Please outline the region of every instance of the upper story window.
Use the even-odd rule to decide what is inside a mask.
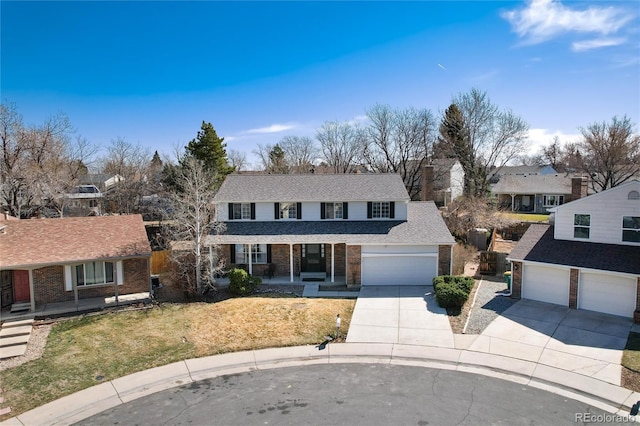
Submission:
[[[640,192],[633,190],[628,193],[628,199],[631,200],[639,200],[640,198]]]
[[[229,220],[248,220],[255,219],[255,203],[229,203]]]
[[[622,241],[629,242],[633,242],[640,243],[640,216],[623,216],[622,231]]]
[[[280,203],[274,203],[274,219],[301,219],[301,203],[291,202],[284,202]]]
[[[590,214],[574,214],[574,238],[581,238],[588,239],[590,235]]]
[[[76,274],[76,286],[84,286],[114,283],[114,262],[109,262],[97,261],[95,262],[89,262],[75,266]]]
[[[321,219],[348,219],[348,203],[338,202],[330,202],[326,203],[321,203]]]
[[[367,218],[395,218],[395,202],[368,202],[367,210]]]
[[[543,198],[543,205],[546,207],[558,206],[563,204],[564,202],[564,196],[562,195],[544,195]]]

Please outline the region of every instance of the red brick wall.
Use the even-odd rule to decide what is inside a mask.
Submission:
[[[361,246],[357,246],[349,245],[347,248],[347,284],[353,284],[357,285],[361,284]]]
[[[334,244],[335,258],[334,266],[335,268],[335,277],[345,277],[345,244]],[[326,263],[326,267],[327,277],[331,277],[331,257],[334,255],[331,252],[331,244],[325,244]]]
[[[577,309],[578,285],[579,274],[579,270],[572,268],[570,271],[570,285],[569,292],[570,290],[569,299],[569,307],[573,309]]]
[[[452,263],[451,254],[451,246],[447,245],[440,245],[438,253],[438,275],[449,275],[451,271],[451,261]]]
[[[512,293],[511,297],[515,299],[519,299],[521,298],[523,265],[522,262],[517,262],[513,261],[512,288]]]
[[[74,291],[65,291],[64,267],[61,265],[56,265],[33,270],[34,290],[34,296],[36,304],[50,303],[70,301],[74,301]],[[150,274],[148,258],[137,258],[123,260],[123,277],[124,283],[118,286],[118,294],[129,294],[149,291],[149,280]],[[115,293],[113,285],[96,286],[78,287],[78,299],[113,296]]]

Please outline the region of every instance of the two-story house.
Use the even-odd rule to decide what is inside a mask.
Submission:
[[[260,275],[269,267],[279,277],[293,281],[317,279],[340,283],[370,285],[408,285],[431,284],[434,276],[451,273],[453,239],[433,202],[411,202],[400,176],[395,174],[309,174],[305,175],[229,175],[214,198],[217,220],[225,223],[226,229],[222,234],[209,236],[208,244],[217,246],[227,265],[241,265],[254,275]]]
[[[640,181],[634,180],[611,189],[561,205],[554,209],[554,225],[532,225],[527,231],[509,256],[512,266],[512,296],[558,304],[577,309],[583,309],[634,318],[637,323],[640,318]]]

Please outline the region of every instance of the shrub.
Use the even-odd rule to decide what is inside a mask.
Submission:
[[[436,296],[436,300],[439,305],[444,308],[459,309],[464,305],[475,283],[474,279],[470,277],[445,275],[436,277],[433,280],[434,291]]]
[[[235,268],[228,272],[228,277],[230,282],[229,287],[229,291],[234,294],[243,296],[252,294],[262,282],[261,278],[257,277],[251,276],[243,269]]]

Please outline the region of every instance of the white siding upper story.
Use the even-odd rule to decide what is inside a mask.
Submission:
[[[321,219],[321,202],[301,202],[302,216],[300,220],[305,221],[327,221],[344,220],[355,221],[378,220],[389,220],[400,221],[407,220],[407,201],[398,201],[394,202],[394,218],[373,218],[369,219],[367,213],[367,202],[359,201],[354,202],[348,202],[348,219]],[[274,211],[274,202],[255,202],[255,221],[276,221]],[[229,202],[216,203],[216,220],[224,222],[229,220]],[[280,203],[297,202],[294,200],[279,200]],[[280,220],[298,220],[296,219],[277,219]],[[248,221],[252,219],[243,219]]]
[[[555,223],[554,238],[562,240],[582,241],[611,244],[632,245],[637,246],[640,242],[628,241],[623,241],[623,218],[627,218],[625,227],[626,235],[638,235],[633,232],[640,232],[636,227],[640,217],[640,200],[638,196],[640,192],[640,181],[635,180],[611,189],[565,204],[554,209],[555,213]],[[629,227],[630,222],[636,224]]]

